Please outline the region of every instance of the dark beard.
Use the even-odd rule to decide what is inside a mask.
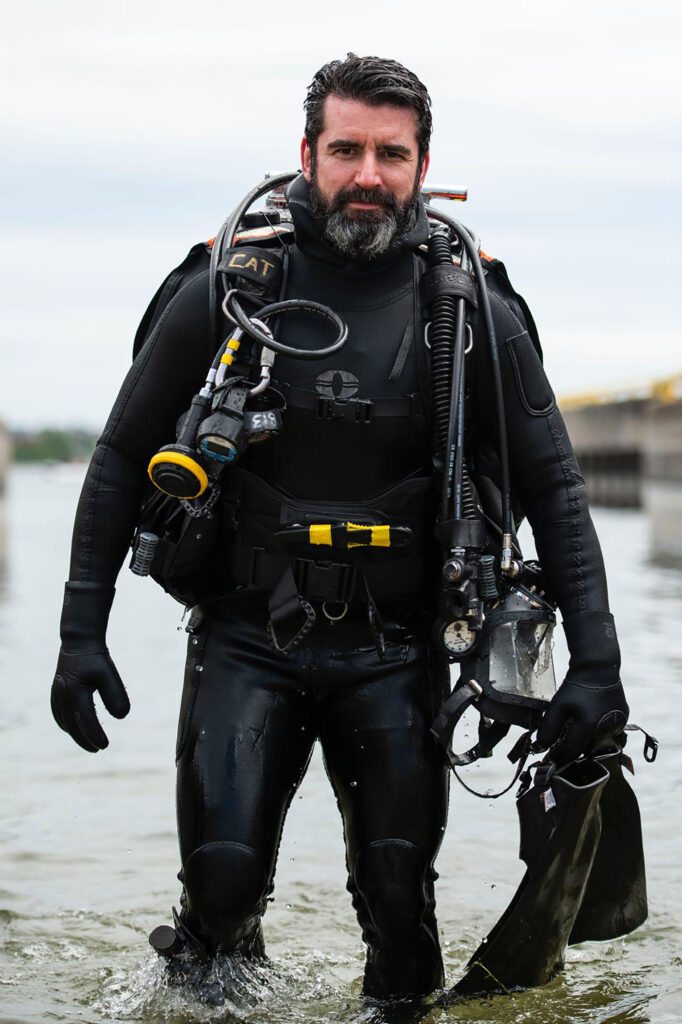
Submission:
[[[401,205],[393,193],[379,189],[371,190],[355,187],[342,190],[330,201],[326,200],[318,190],[314,169],[310,187],[312,212],[320,224],[325,238],[339,254],[353,261],[369,261],[385,253],[395,241],[403,237],[416,224],[418,188],[416,183],[411,196]],[[350,215],[344,208],[347,202],[364,202],[381,204],[381,209],[371,210],[356,210]]]

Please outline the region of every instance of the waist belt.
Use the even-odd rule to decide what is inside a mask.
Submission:
[[[366,584],[377,599],[387,598],[398,599],[417,596],[426,589],[425,558],[416,556],[396,559],[380,564],[365,564],[358,566],[352,564],[301,558],[290,558],[267,551],[259,547],[248,548],[239,546],[232,553],[227,571],[232,583],[270,591],[274,589],[287,569],[291,567],[298,592],[308,600],[348,603],[357,598],[366,600]]]

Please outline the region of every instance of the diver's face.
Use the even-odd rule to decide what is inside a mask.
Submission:
[[[337,249],[350,258],[371,258],[385,251],[394,239],[406,233],[414,222],[416,198],[429,164],[428,153],[420,165],[417,138],[417,116],[412,109],[387,105],[371,106],[359,101],[331,95],[326,98],[324,109],[324,126],[313,151],[304,137],[301,148],[303,175],[310,184],[314,211],[327,237]]]
[[[305,137],[302,142],[301,153],[303,174],[309,182],[315,177],[320,195],[328,202],[333,202],[342,190],[356,188],[375,191],[378,195],[390,192],[399,204],[405,203],[422,184],[428,167],[428,153],[420,168],[417,138],[417,116],[413,109],[387,105],[371,106],[359,101],[331,95],[326,98],[324,108],[324,128],[317,140],[314,157]],[[381,201],[376,202],[348,201],[346,208],[349,215],[360,214],[367,210],[381,210]]]

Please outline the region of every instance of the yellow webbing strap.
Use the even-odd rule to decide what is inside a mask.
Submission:
[[[375,525],[371,524],[354,524],[349,522],[346,525],[347,532],[370,529],[371,533],[370,546],[376,546],[389,547],[391,543],[390,536],[390,526],[387,524],[379,524]],[[349,542],[349,547],[364,546],[364,545]]]
[[[309,536],[311,544],[315,544],[332,545],[332,541],[331,524],[314,524],[309,527]]]
[[[390,535],[390,526],[386,524],[357,524],[349,522],[337,524],[314,524],[309,526],[309,542],[312,544],[332,546],[333,542],[332,528],[337,536],[344,529],[347,535],[357,531],[370,532],[370,541],[360,540],[353,542],[349,536],[347,540],[347,547],[370,546],[390,547],[391,542]]]

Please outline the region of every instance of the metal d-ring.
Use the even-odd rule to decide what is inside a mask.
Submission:
[[[333,604],[342,605],[343,609],[340,615],[332,615],[328,610],[326,601],[323,601],[321,606],[324,616],[332,623],[339,622],[346,616],[348,609],[348,602],[330,602]]]

